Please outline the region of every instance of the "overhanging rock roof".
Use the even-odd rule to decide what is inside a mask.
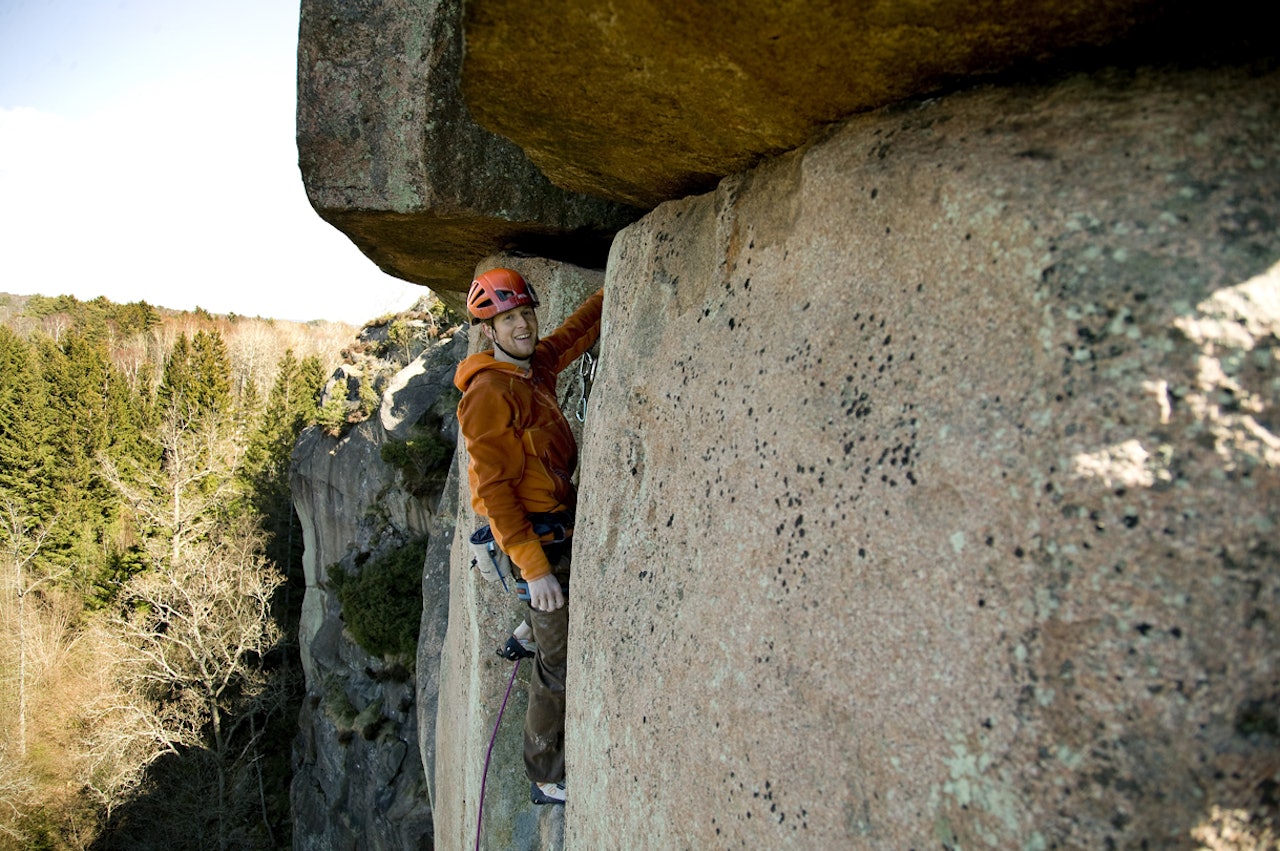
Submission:
[[[477,260],[496,249],[521,250],[600,267],[613,233],[662,201],[709,189],[722,177],[803,143],[840,118],[999,75],[1022,75],[1045,68],[1166,61],[1204,52],[1225,42],[1246,43],[1262,28],[1238,5],[1142,0],[948,0],[781,3],[764,0],[690,3],[685,0],[545,0],[534,5],[508,0],[380,1],[303,0],[299,54],[298,142],[303,179],[314,208],[388,273],[448,294],[466,289]]]

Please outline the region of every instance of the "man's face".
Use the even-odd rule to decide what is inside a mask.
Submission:
[[[531,357],[538,339],[538,322],[535,310],[532,306],[524,306],[505,312],[494,317],[487,336],[513,357],[524,359]]]

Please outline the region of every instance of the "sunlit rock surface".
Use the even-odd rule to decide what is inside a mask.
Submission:
[[[1258,838],[1273,823],[1280,754],[1276,661],[1280,656],[1280,406],[1280,77],[1234,71],[1105,73],[1046,87],[987,88],[852,120],[824,140],[722,182],[715,192],[662,205],[617,237],[608,267],[605,336],[586,432],[571,649],[568,847],[713,847],[1184,848],[1242,818]]]
[[[827,124],[861,112],[1012,71],[1023,76],[1055,66],[1079,66],[1108,49],[1122,62],[1163,61],[1212,48],[1224,30],[1236,35],[1254,25],[1259,45],[1266,37],[1257,13],[1241,4],[1160,4],[1142,0],[1027,0],[1017,3],[945,0],[899,3],[864,1],[800,4],[737,0],[714,3],[654,0],[602,4],[593,0],[554,0],[539,3],[535,12],[519,0],[473,0],[467,3],[463,92],[480,124],[516,142],[556,185],[644,207],[712,188],[718,179],[804,143]]]

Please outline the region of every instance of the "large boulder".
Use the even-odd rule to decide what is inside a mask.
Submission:
[[[354,0],[304,0],[299,31],[297,133],[302,180],[314,209],[387,273],[431,288],[457,310],[475,264],[494,250],[513,250],[600,269],[613,233],[659,202],[707,190],[719,179],[803,143],[835,120],[925,93],[951,90],[992,74],[1095,65],[1102,56],[1125,63],[1176,59],[1208,49],[1237,60],[1241,50],[1268,50],[1257,4],[1165,4],[1144,0],[1036,0],[1021,4],[944,0],[907,4],[779,4],[767,2],[704,3],[559,0],[530,7],[507,0]]]
[[[311,203],[321,217],[341,230],[386,273],[429,287],[458,309],[457,290],[465,292],[477,261],[497,248],[509,246],[601,266],[613,232],[639,215],[634,209],[556,188],[513,143],[474,124],[457,85],[462,58],[461,0],[402,0],[342,2],[335,0],[306,0],[302,3],[299,41],[297,134],[301,174]]]
[[[515,0],[473,0],[467,3],[463,90],[476,121],[518,144],[557,186],[644,207],[712,188],[718,179],[808,141],[827,124],[861,112],[1017,69],[1023,76],[1038,67],[1091,64],[1106,47],[1124,62],[1173,58],[1208,49],[1224,29],[1237,38],[1257,16],[1240,4],[1164,4],[1141,0],[1022,0],[926,0],[919,2],[776,3],[771,0],[695,3],[684,0],[624,0],[603,5],[595,0],[550,0],[531,7]],[[1269,50],[1260,33],[1255,42]]]
[[[664,204],[618,236],[608,265],[605,334],[584,445],[571,639],[568,848],[1211,848],[1228,833],[1274,840],[1280,761],[1280,545],[1280,230],[1280,74],[1239,70],[1086,75],[1050,87],[989,87],[850,120],[824,140],[725,181],[712,193]]]

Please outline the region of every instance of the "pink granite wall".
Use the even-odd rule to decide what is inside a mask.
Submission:
[[[1260,836],[1274,804],[1280,753],[1276,667],[1280,613],[1280,421],[1276,339],[1280,334],[1280,76],[1236,71],[1084,76],[1041,88],[983,89],[854,119],[814,144],[722,182],[716,192],[664,204],[618,236],[609,261],[602,361],[586,429],[573,617],[567,848],[1189,848],[1233,817]]]

